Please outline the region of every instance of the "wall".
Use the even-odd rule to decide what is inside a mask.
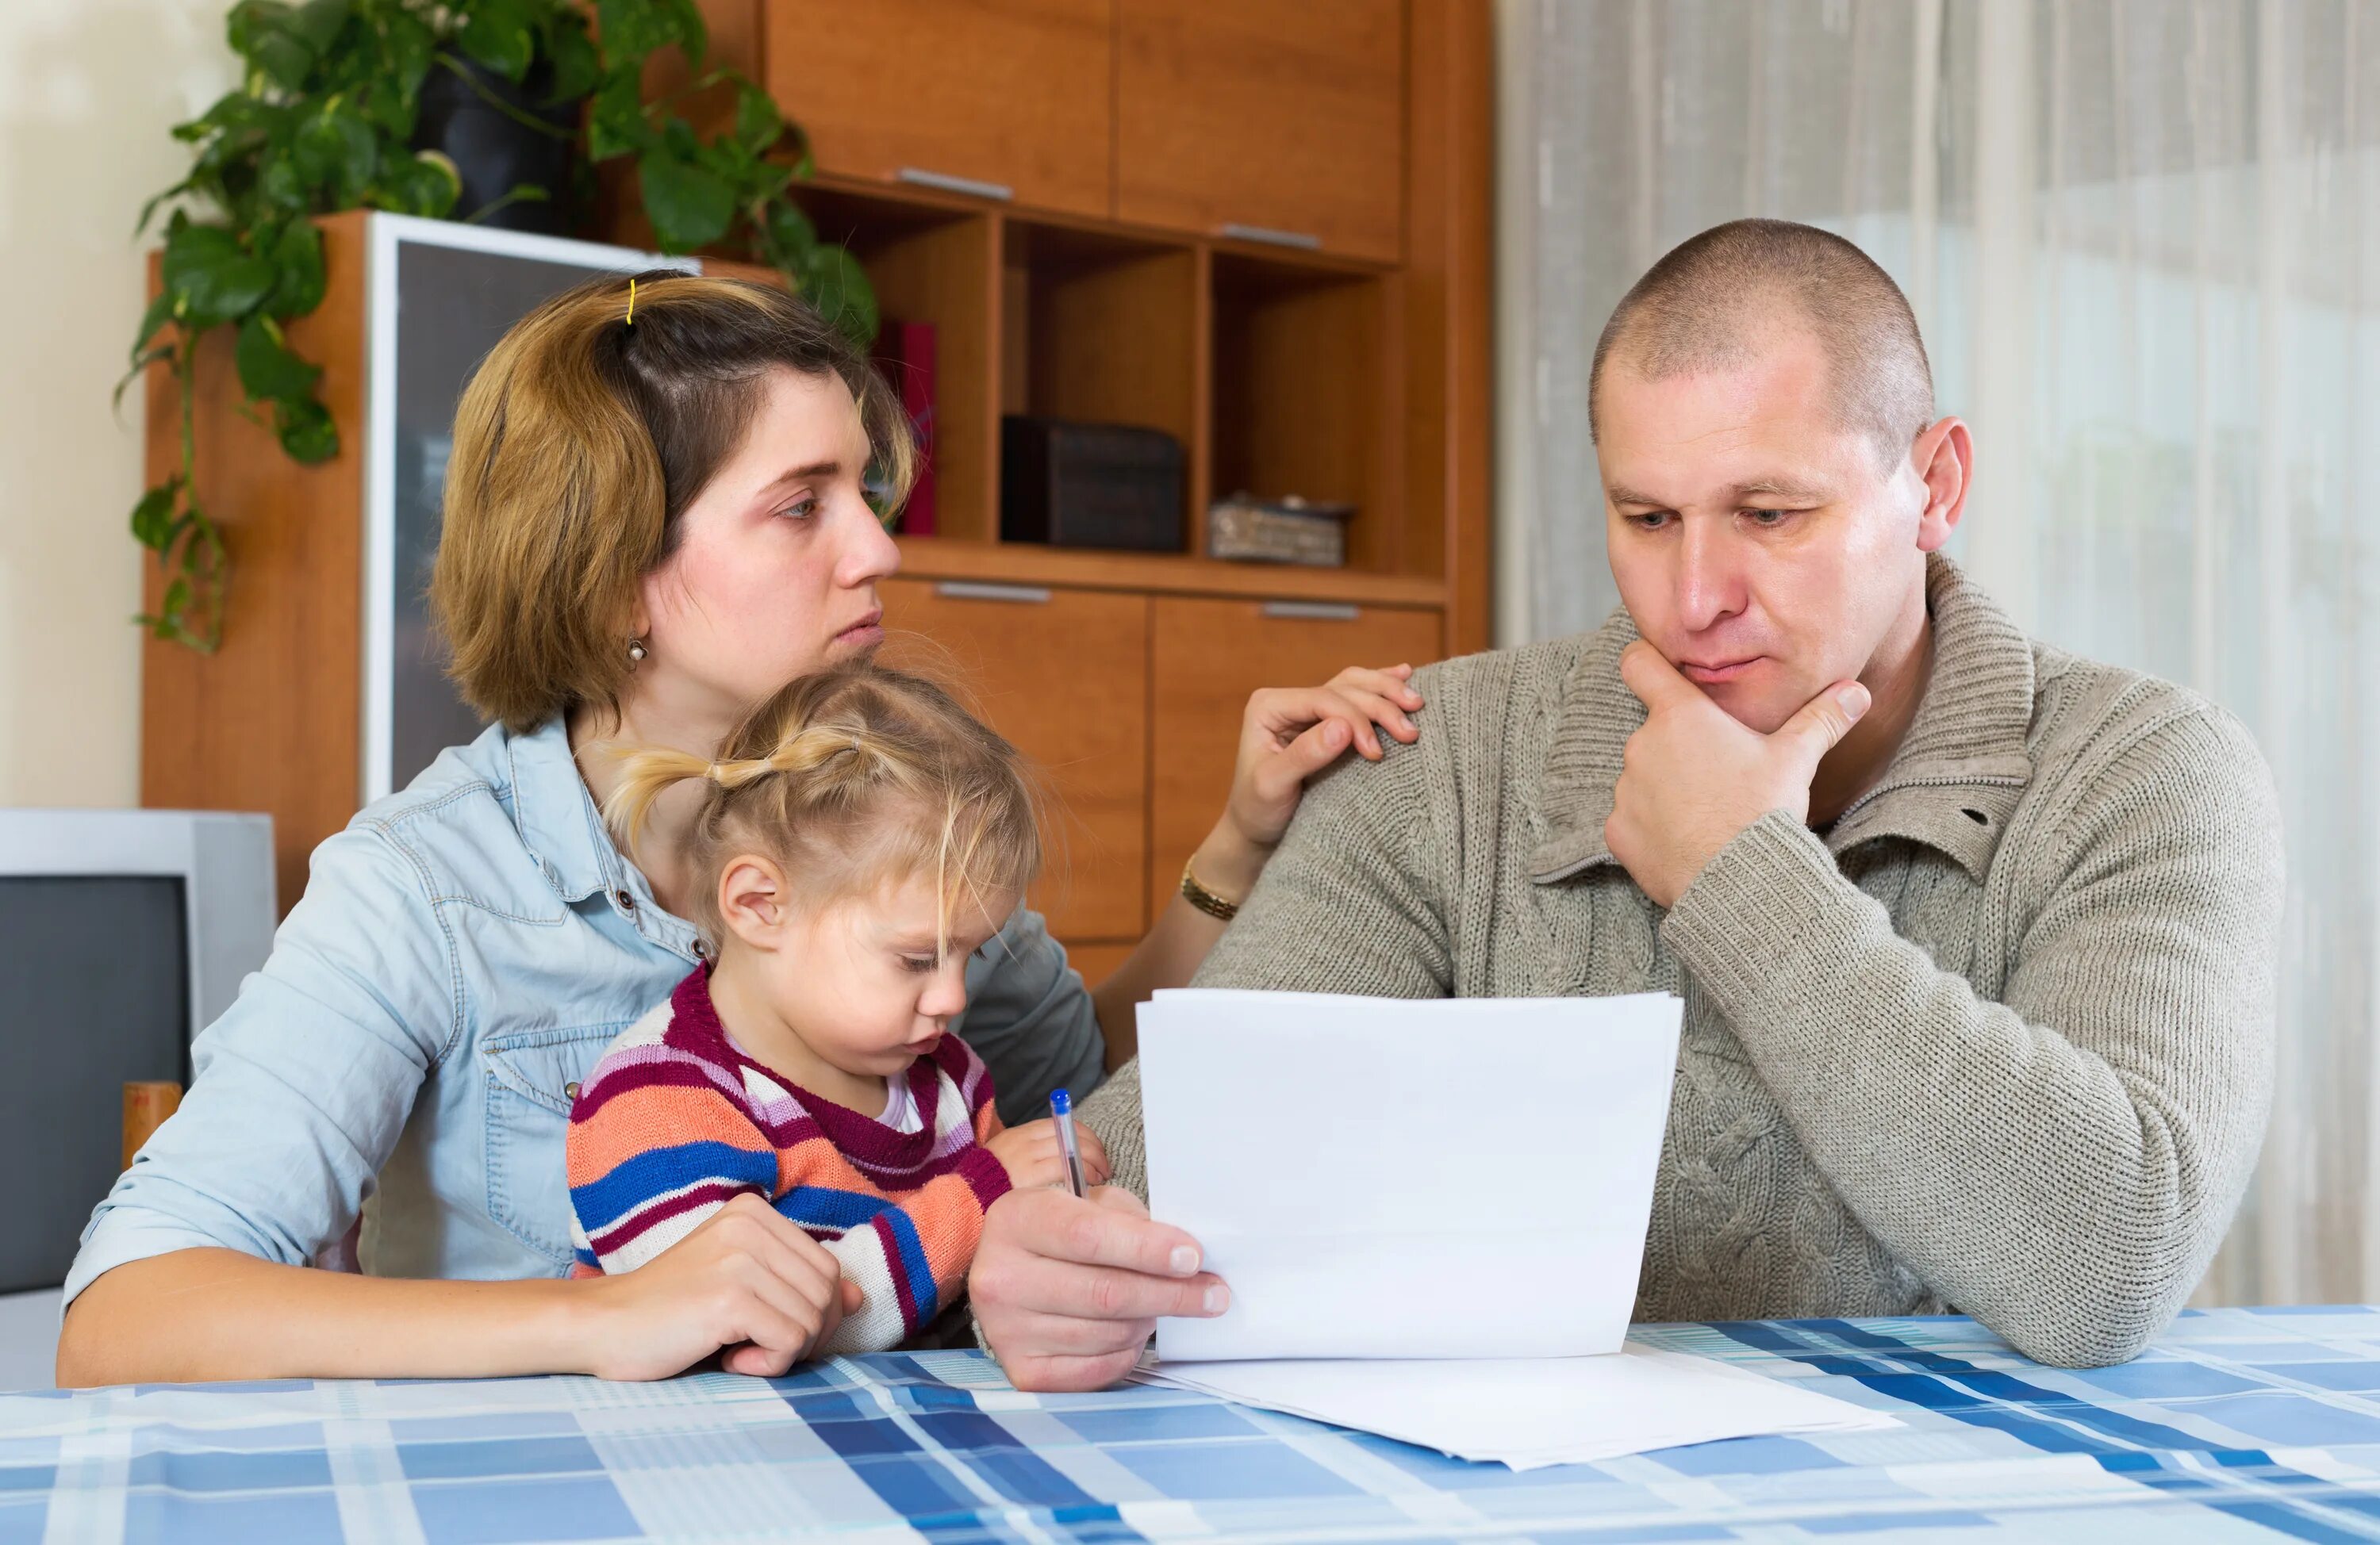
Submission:
[[[108,403],[143,301],[143,254],[130,232],[141,202],[188,168],[187,148],[169,138],[168,126],[193,115],[237,79],[222,34],[226,0],[6,0],[0,6],[0,347],[8,364],[0,373],[0,805],[128,805],[138,802],[139,639],[128,619],[140,605],[140,557],[125,524],[141,484],[140,393],[128,392],[120,415]]]

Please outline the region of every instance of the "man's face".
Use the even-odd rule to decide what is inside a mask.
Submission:
[[[1820,691],[1837,681],[1860,677],[1923,587],[1924,554],[1947,537],[1948,526],[1923,520],[1927,489],[1909,457],[1886,469],[1870,435],[1836,423],[1828,363],[1815,336],[1801,329],[1781,332],[1740,368],[1645,381],[1620,353],[1608,361],[1601,389],[1598,455],[1606,490],[1609,559],[1622,600],[1645,639],[1737,720],[1764,734],[1775,730]]]

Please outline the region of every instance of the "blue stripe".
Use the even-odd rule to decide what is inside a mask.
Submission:
[[[2162,1423],[2141,1420],[1961,1359],[1918,1348],[1837,1322],[1803,1322],[1799,1328],[1811,1334],[1828,1334],[1883,1352],[1887,1358],[1937,1370],[1949,1379],[1912,1372],[1869,1372],[1850,1375],[1873,1390],[1948,1414],[1970,1425],[1996,1428],[2048,1453],[2091,1452],[2105,1457],[2116,1445],[2215,1455],[2247,1484],[2329,1486],[2317,1478],[2272,1463],[2261,1451],[2215,1451],[2201,1438]],[[2217,1495],[2195,1499],[2204,1505],[2302,1539],[2323,1542],[2367,1538],[2303,1514],[2285,1500],[2247,1499]],[[1787,1328],[1761,1322],[1720,1323],[1711,1328],[1738,1341],[1809,1366],[1853,1360],[1806,1350],[1807,1344]],[[2029,1409],[2051,1410],[2071,1426],[2032,1416]],[[2223,1470],[2204,1476],[2210,1490]],[[2162,1478],[2135,1477],[2153,1486]]]
[[[599,1179],[570,1189],[574,1210],[589,1234],[597,1233],[657,1197],[710,1178],[755,1187],[765,1196],[774,1190],[778,1160],[774,1150],[747,1150],[711,1140],[652,1149],[622,1162]]]
[[[775,1201],[778,1213],[804,1227],[832,1228],[846,1232],[869,1223],[878,1213],[895,1205],[883,1198],[826,1187],[797,1186]]]
[[[892,1237],[901,1267],[909,1281],[917,1309],[917,1325],[921,1327],[934,1320],[938,1308],[938,1289],[913,1221],[905,1212],[893,1206],[883,1213],[880,1221]]]

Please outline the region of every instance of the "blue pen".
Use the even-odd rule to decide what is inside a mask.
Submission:
[[[1053,1092],[1050,1104],[1051,1115],[1066,1172],[1068,1187],[1075,1197],[1082,1198],[1087,1195],[1084,1172],[1073,1116],[1069,1092],[1063,1088]]]

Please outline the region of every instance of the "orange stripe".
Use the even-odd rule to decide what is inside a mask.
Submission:
[[[627,1091],[609,1100],[588,1119],[570,1124],[565,1148],[567,1185],[577,1187],[593,1182],[625,1161],[656,1149],[701,1141],[715,1141],[749,1152],[767,1152],[770,1141],[735,1105],[715,1090],[697,1090],[680,1086],[653,1086]]]

